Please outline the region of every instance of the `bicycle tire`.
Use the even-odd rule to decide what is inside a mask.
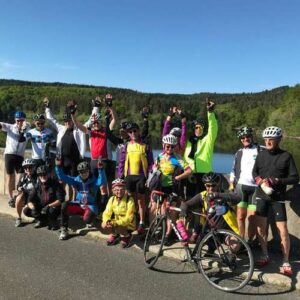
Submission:
[[[205,235],[199,245],[197,252],[197,256],[198,266],[200,271],[209,284],[220,290],[227,292],[234,292],[246,286],[252,277],[254,269],[254,263],[252,251],[249,246],[240,236],[233,232],[228,230],[222,230],[220,229]]]
[[[158,214],[152,222],[147,232],[145,240],[143,249],[144,259],[145,264],[147,268],[153,268],[160,256],[162,252],[163,245],[166,233],[166,217]]]

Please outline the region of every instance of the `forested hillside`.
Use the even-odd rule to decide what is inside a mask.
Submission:
[[[141,120],[140,113],[141,108],[146,105],[151,107],[150,128],[154,144],[159,143],[162,121],[165,117],[170,106],[175,105],[179,106],[185,113],[189,122],[199,116],[204,116],[205,101],[206,97],[217,103],[216,111],[219,119],[219,136],[217,146],[220,150],[226,150],[232,142],[235,128],[246,124],[255,128],[258,133],[266,126],[274,124],[283,127],[286,135],[293,136],[300,135],[300,85],[291,88],[287,86],[279,87],[272,90],[268,90],[257,93],[226,94],[206,93],[193,94],[189,95],[175,94],[143,93],[126,89],[70,84],[16,81],[12,80],[0,80],[0,121],[13,122],[13,115],[15,111],[22,110],[26,112],[29,121],[35,113],[43,112],[42,100],[46,95],[50,99],[51,107],[55,115],[60,119],[67,102],[72,99],[78,101],[78,111],[79,119],[85,120],[91,112],[92,107],[91,100],[98,95],[103,96],[107,93],[111,93],[114,97],[113,104],[117,112],[120,121],[127,120]],[[2,133],[0,146],[4,146],[5,137]]]

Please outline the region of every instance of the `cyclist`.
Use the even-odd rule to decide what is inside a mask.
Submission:
[[[21,111],[17,111],[14,115],[15,120],[15,124],[0,122],[0,129],[5,132],[7,132],[6,144],[4,152],[5,159],[6,181],[6,185],[8,193],[9,199],[8,203],[10,207],[15,207],[15,201],[13,196],[15,172],[20,176],[19,174],[23,173],[22,167],[22,163],[27,143],[25,136],[30,127],[29,123],[26,122],[26,114]],[[15,180],[18,181],[18,178]]]
[[[50,171],[47,165],[41,165],[37,167],[37,174],[38,178],[37,182],[34,187],[30,192],[28,196],[28,202],[26,206],[23,211],[24,215],[35,218],[37,222],[35,223],[34,227],[39,228],[48,225],[48,230],[55,230],[59,228],[57,221],[57,219],[61,212],[61,204],[63,203],[65,194],[63,189],[61,185],[58,181],[50,176]]]
[[[19,228],[22,224],[22,220],[21,217],[23,208],[28,202],[28,198],[29,194],[33,189],[36,183],[37,179],[35,167],[35,163],[33,159],[25,159],[22,164],[23,170],[24,168],[24,173],[21,177],[17,185],[17,188],[18,194],[16,197],[16,208],[18,216],[18,217],[15,222],[15,226]]]
[[[188,139],[186,147],[184,154],[184,158],[189,164],[192,169],[193,173],[193,178],[195,178],[195,183],[190,177],[187,181],[187,186],[188,196],[191,196],[202,191],[204,187],[202,180],[203,175],[207,173],[212,171],[212,163],[214,146],[218,131],[218,125],[216,117],[214,112],[215,104],[214,102],[207,100],[206,106],[207,110],[208,128],[206,120],[202,119],[196,119],[193,123],[194,134]]]
[[[173,194],[171,193],[179,194],[181,193],[179,185],[179,182],[190,175],[192,171],[188,164],[183,161],[182,157],[181,157],[173,152],[177,144],[177,138],[173,135],[169,134],[162,137],[163,147],[163,153],[159,154],[156,160],[154,165],[153,170],[157,170],[161,171],[161,175],[160,180],[161,191],[167,194]],[[171,237],[172,228],[170,223],[168,223],[167,226],[165,244],[169,246],[172,242],[172,235]],[[155,213],[156,209],[156,203],[153,201],[151,201],[150,212],[150,222],[153,217]],[[172,217],[175,221],[176,215],[172,211]],[[176,203],[171,203],[171,205],[176,206]]]
[[[109,200],[105,210],[103,213],[102,229],[108,229],[111,233],[107,241],[107,246],[115,245],[121,241],[122,248],[127,248],[130,244],[132,237],[132,232],[136,229],[135,216],[135,204],[133,198],[126,194],[126,190],[125,188],[126,184],[124,180],[118,178],[112,182],[113,196]]]
[[[84,161],[78,164],[77,169],[79,175],[76,177],[65,175],[61,166],[62,162],[58,159],[56,159],[56,166],[55,170],[57,175],[60,180],[76,188],[77,192],[76,197],[74,201],[68,201],[64,202],[62,206],[61,225],[61,233],[59,237],[60,240],[66,240],[68,237],[68,225],[69,215],[82,215],[84,221],[88,228],[92,226],[93,219],[95,219],[98,213],[99,209],[103,211],[105,207],[104,208],[98,205],[97,200],[97,196],[100,186],[107,183],[105,172],[100,163],[99,164],[98,179],[93,175],[90,170],[90,166],[88,162]]]
[[[132,195],[137,203],[139,215],[139,224],[137,229],[139,234],[145,234],[145,210],[146,210],[144,194],[145,194],[145,184],[147,176],[149,171],[152,167],[153,163],[153,156],[152,151],[149,145],[144,143],[141,139],[139,126],[135,123],[129,122],[126,127],[126,130],[129,136],[130,140],[124,146],[121,151],[120,156],[118,170],[118,178],[125,178],[126,184],[126,188],[130,195]]]
[[[241,200],[237,206],[237,218],[240,234],[242,238],[245,238],[245,221],[248,214],[248,243],[253,245],[253,241],[256,234],[255,216],[256,206],[253,200],[256,184],[252,176],[252,171],[258,152],[263,148],[254,142],[253,141],[253,128],[245,126],[239,129],[237,133],[237,136],[240,140],[242,144],[242,148],[237,151],[234,159],[233,168],[230,174],[230,190],[235,190],[241,196]]]
[[[205,186],[205,190],[200,193],[196,195],[191,199],[185,202],[181,202],[181,207],[180,218],[177,222],[177,227],[181,234],[182,228],[184,228],[183,224],[183,218],[187,216],[188,211],[193,208],[200,208],[203,213],[207,212],[211,204],[210,201],[217,198],[222,199],[228,200],[230,205],[227,209],[226,213],[222,214],[222,218],[220,219],[217,227],[224,229],[230,229],[239,235],[239,230],[236,217],[236,214],[233,208],[240,200],[240,196],[236,194],[232,193],[220,193],[220,186],[221,178],[218,174],[211,172],[203,175],[202,181]],[[202,229],[202,225],[204,224],[204,220],[200,217],[200,224],[196,227],[192,237],[192,242],[196,241]],[[188,236],[186,232],[184,236]]]
[[[270,260],[268,255],[267,242],[267,223],[268,211],[272,209],[276,224],[281,240],[281,246],[283,254],[283,262],[279,270],[283,274],[291,276],[293,273],[292,268],[289,262],[290,240],[287,225],[287,218],[284,197],[287,184],[295,184],[299,182],[299,177],[293,157],[290,153],[280,148],[280,144],[282,137],[282,132],[281,128],[275,126],[271,126],[264,129],[262,136],[264,139],[266,149],[258,153],[253,169],[252,173],[258,186],[256,190],[256,204],[257,206],[256,215],[258,230],[258,235],[262,250],[262,258],[256,263],[260,266],[264,266],[268,264]]]
[[[30,129],[26,134],[26,139],[31,140],[32,148],[32,159],[34,159],[36,166],[43,165],[47,163],[47,149],[49,145],[55,147],[56,141],[53,133],[51,129],[45,127],[45,123],[46,119],[44,114],[36,114],[33,118],[35,128]]]
[[[186,118],[184,114],[180,109],[175,106],[173,106],[169,109],[169,113],[164,123],[163,131],[162,132],[162,136],[164,136],[170,133],[171,134],[177,137],[178,142],[175,149],[175,152],[180,155],[183,156],[185,150],[187,137],[187,133]],[[171,130],[171,119],[176,115],[174,114],[178,114],[181,118],[181,128],[177,127],[173,127]]]

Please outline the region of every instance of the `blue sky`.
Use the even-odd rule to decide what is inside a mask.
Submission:
[[[0,78],[53,82],[79,83],[132,89],[144,92],[178,93],[217,92],[256,92],[284,85],[292,86],[300,82],[300,0],[195,0],[191,1],[167,0],[21,0],[0,0]]]

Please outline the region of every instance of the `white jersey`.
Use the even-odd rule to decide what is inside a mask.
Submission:
[[[45,160],[45,148],[48,143],[52,143],[51,144],[55,142],[55,139],[52,130],[48,128],[45,128],[41,131],[39,131],[35,128],[33,128],[28,131],[26,135],[26,138],[31,140],[32,146],[32,158],[35,159],[41,159]]]
[[[253,168],[258,152],[257,146],[253,148],[245,148],[242,150],[243,154],[241,158],[241,171],[238,183],[239,184],[251,186],[256,186],[256,184],[253,178],[252,173]]]
[[[24,153],[26,148],[27,142],[25,138],[26,134],[30,128],[30,127],[29,123],[24,123],[22,129],[21,129],[16,125],[18,124],[11,124],[0,122],[1,127],[2,131],[7,132],[6,144],[4,154],[11,154],[18,155],[24,157]]]

